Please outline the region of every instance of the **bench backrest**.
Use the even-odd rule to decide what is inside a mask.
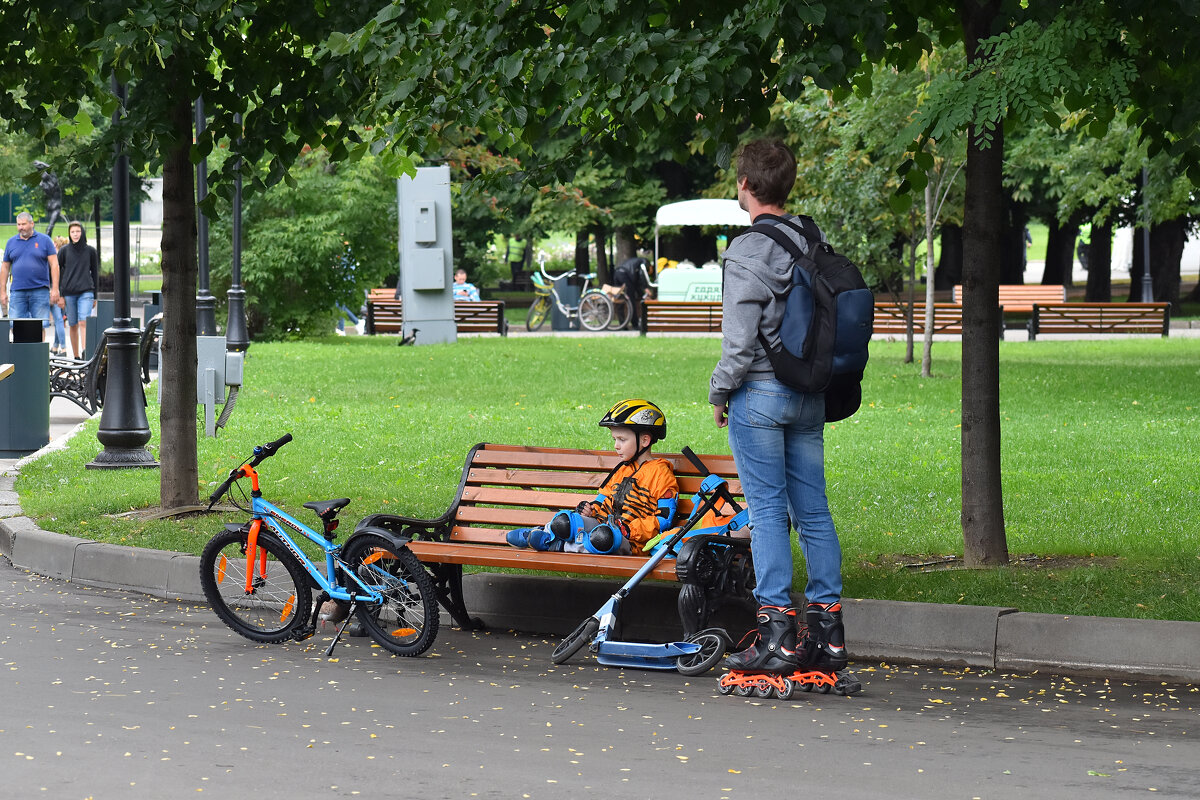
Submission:
[[[643,302],[642,332],[721,332],[722,314],[722,304],[717,301],[671,301],[649,300]]]
[[[450,539],[454,541],[507,546],[504,535],[512,528],[543,526],[554,511],[574,508],[580,500],[592,500],[619,459],[610,451],[487,444],[478,444],[469,452],[463,473],[457,506],[451,509],[453,519]],[[680,495],[677,521],[681,523],[692,509],[691,498],[704,478],[684,455],[677,453],[654,454],[672,461],[680,488]],[[701,459],[712,472],[725,478],[732,493],[742,503],[741,488],[731,455],[701,455]]]
[[[1066,287],[1036,285],[999,285],[998,290],[998,303],[1007,311],[1028,313],[1032,311],[1033,303],[1048,304],[1065,302],[1067,298]],[[953,301],[961,306],[963,294],[963,285],[954,285],[953,290]]]
[[[907,332],[907,315],[909,304],[903,303],[876,301],[875,306],[873,332],[883,334],[902,334]],[[945,333],[962,334],[962,306],[954,303],[933,303],[934,317],[933,329],[935,333]],[[914,329],[919,332],[924,330],[926,303],[915,303],[913,307],[913,319]]]

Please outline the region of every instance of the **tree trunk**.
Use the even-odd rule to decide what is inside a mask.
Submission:
[[[998,282],[1003,266],[1002,236],[1006,226],[1006,205],[1003,184],[1003,129],[999,124],[991,130],[990,146],[982,147],[977,138],[980,132],[973,124],[968,131],[963,239],[963,283],[962,406],[962,517],[965,563],[969,566],[1008,564],[1003,508],[1001,474],[1001,438],[999,404],[999,331]],[[960,5],[968,63],[976,59],[978,42],[989,35],[999,2],[981,4],[967,0]]]
[[[169,61],[170,93],[177,99],[171,115],[173,142],[166,151],[163,166],[162,293],[164,318],[161,360],[162,401],[160,411],[161,446],[159,455],[161,464],[160,491],[162,508],[175,508],[197,504],[198,496],[196,379],[197,354],[196,341],[196,305],[197,267],[195,218],[194,167],[189,157],[192,134],[192,87],[189,75],[173,73]]]
[[[1181,265],[1183,250],[1186,239],[1186,218],[1181,217],[1153,225],[1151,231],[1151,246],[1150,263],[1154,301],[1171,303],[1171,314],[1178,314],[1181,310],[1179,306],[1180,297]]]
[[[615,263],[619,264],[628,259],[637,256],[637,246],[634,234],[636,230],[630,226],[617,228],[614,232],[614,236],[616,248]]]
[[[1142,283],[1145,261],[1145,240],[1143,227],[1134,227],[1133,232],[1133,238],[1132,257],[1130,271],[1130,283],[1129,294],[1127,298],[1127,302],[1142,302]]]
[[[1110,302],[1112,298],[1111,287],[1112,247],[1112,225],[1110,221],[1100,226],[1093,224],[1092,228],[1085,300],[1089,302]]]
[[[1045,266],[1041,284],[1048,286],[1071,286],[1072,281],[1075,247],[1079,226],[1071,222],[1062,225],[1054,219],[1049,226]]]
[[[582,274],[587,274],[590,270],[590,237],[589,233],[586,229],[577,231],[574,258],[574,268],[577,273]]]
[[[605,283],[610,283],[610,266],[608,263],[608,236],[607,231],[603,228],[598,226],[594,229],[596,256],[596,268],[597,278],[595,285],[599,286]]]

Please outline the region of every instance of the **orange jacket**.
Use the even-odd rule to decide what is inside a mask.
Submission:
[[[651,459],[636,467],[626,463],[617,469],[601,488],[594,501],[599,508],[597,516],[603,520],[613,513],[614,499],[620,497],[618,517],[627,524],[630,530],[629,537],[633,554],[641,554],[644,543],[660,534],[663,524],[670,525],[674,520],[664,520],[658,514],[660,500],[677,498],[678,485],[670,462],[665,459]]]

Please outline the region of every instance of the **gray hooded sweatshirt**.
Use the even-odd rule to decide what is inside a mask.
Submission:
[[[769,342],[777,339],[783,313],[783,298],[790,286],[792,275],[792,256],[770,237],[758,232],[747,232],[737,237],[725,252],[723,265],[722,336],[721,357],[712,374],[708,398],[712,405],[728,405],[729,394],[746,382],[773,379],[774,373],[766,353],[757,337],[760,329]],[[799,244],[801,252],[809,253],[808,241],[788,226],[782,224],[778,227]],[[822,241],[826,237],[817,229]]]

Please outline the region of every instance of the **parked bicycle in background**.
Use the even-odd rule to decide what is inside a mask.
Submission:
[[[600,331],[609,327],[614,315],[614,305],[603,291],[591,287],[591,281],[595,279],[595,272],[580,276],[574,269],[553,276],[545,270],[546,259],[543,253],[538,259],[539,271],[531,275],[535,290],[535,299],[528,312],[526,322],[527,330],[534,331],[540,329],[549,315],[553,306],[570,321],[578,320],[580,326],[589,331]],[[575,305],[565,304],[558,292],[556,281],[577,277],[582,277],[583,281],[579,303]]]

